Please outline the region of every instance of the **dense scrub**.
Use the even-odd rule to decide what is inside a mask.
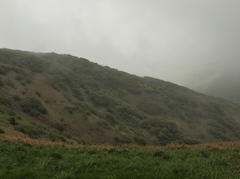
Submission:
[[[22,108],[22,109],[24,112],[29,114],[33,116],[38,116],[42,114],[47,114],[48,111],[47,110],[42,104],[41,102],[34,98],[33,98],[27,97],[29,98],[25,98],[21,100],[20,104]]]

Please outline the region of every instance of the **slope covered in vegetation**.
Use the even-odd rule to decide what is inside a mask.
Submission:
[[[53,53],[36,53],[5,49],[0,49],[0,133],[5,133],[11,135],[27,136],[33,138],[44,138],[49,140],[76,143],[91,143],[95,144],[104,143],[118,144],[125,143],[136,143],[142,145],[150,144],[157,145],[165,145],[174,142],[192,144],[202,142],[231,141],[240,139],[240,106],[223,100],[203,95],[183,87],[174,84],[149,77],[140,77],[93,63],[83,58],[79,58],[68,55],[60,55]]]

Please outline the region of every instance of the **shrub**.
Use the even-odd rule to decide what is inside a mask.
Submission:
[[[8,70],[5,66],[0,66],[0,74],[5,75],[7,75],[5,74],[9,71]]]
[[[15,85],[11,80],[7,79],[9,80],[5,80],[5,83],[10,87],[15,88]]]
[[[162,150],[158,150],[154,152],[153,156],[156,157],[161,157],[165,155],[165,152]]]
[[[3,105],[9,108],[11,108],[11,103],[7,100],[1,97],[0,98],[0,105]]]
[[[74,111],[78,110],[78,106],[74,105],[75,106],[65,106],[65,108],[71,115]]]
[[[202,142],[198,140],[194,139],[185,138],[183,141],[183,143],[190,145],[201,144]]]
[[[30,74],[17,74],[15,77],[16,80],[20,81],[20,82],[23,86],[23,83],[25,87],[26,83],[31,84],[32,83],[31,76]]]
[[[120,142],[120,138],[117,136],[116,135],[113,139],[117,142]]]
[[[159,157],[165,160],[170,160],[172,157],[170,154],[165,151],[161,150],[158,150],[154,152],[153,156],[155,157]]]
[[[107,95],[101,94],[99,94],[93,91],[89,91],[91,92],[89,94],[92,101],[96,106],[104,106],[106,107],[110,106],[114,106],[116,103],[116,101],[114,100],[115,99]]]
[[[121,135],[120,137],[120,141],[118,142],[125,144],[123,143],[128,144],[134,143],[134,141],[132,137],[128,135]],[[116,142],[116,139],[115,140]]]
[[[4,84],[1,78],[0,79],[0,87],[4,86]]]
[[[38,110],[34,109],[33,109],[28,113],[32,116],[40,116],[41,114]]]
[[[119,123],[116,118],[112,113],[106,112],[105,117],[108,122],[112,125],[118,124]]]
[[[19,95],[15,95],[14,94],[13,99],[19,101],[20,100],[20,96]]]
[[[97,114],[97,111],[95,107],[90,103],[78,100],[74,101],[74,104],[83,110],[85,114],[89,115],[93,114]]]
[[[111,125],[106,121],[102,120],[99,120],[97,123],[98,125],[106,129],[111,129]]]
[[[137,144],[142,145],[146,145],[147,143],[145,139],[141,137],[134,137],[134,140]]]
[[[33,116],[38,116],[42,114],[47,114],[48,112],[48,110],[43,106],[41,102],[34,98],[29,97],[25,97],[27,98],[22,99],[20,105],[21,103],[21,107],[24,112],[29,114]]]
[[[74,96],[75,97],[81,101],[84,99],[81,94],[81,93],[78,88],[74,87],[71,88]]]
[[[27,92],[27,90],[22,90],[22,95],[25,95]]]
[[[38,106],[38,111],[43,114],[47,114],[48,112],[48,111],[40,102],[41,105]]]
[[[121,112],[121,115],[125,118],[129,118],[129,116],[134,116],[139,119],[143,119],[144,117],[140,114],[138,112],[133,106],[129,105],[124,105],[126,106],[122,106],[117,109]]]
[[[4,134],[6,132],[4,130],[0,128],[0,134]]]
[[[18,125],[14,127],[14,129],[21,132],[26,135],[27,133],[26,129],[24,127],[20,126],[19,127]]]
[[[151,115],[157,115],[166,114],[167,110],[167,107],[163,104],[159,103],[161,102],[155,101],[157,102],[153,101],[142,100],[138,105],[138,108],[144,112]]]
[[[62,160],[63,157],[58,153],[52,153],[51,152],[50,157],[57,160]]]
[[[36,59],[32,59],[31,62],[33,62],[29,64],[29,68],[32,72],[41,73],[47,70],[49,67],[47,63],[41,60],[34,58]]]
[[[156,136],[159,141],[159,142],[161,145],[165,145],[174,141],[183,139],[183,136],[178,127],[174,122],[162,119],[152,118],[154,119],[149,119],[143,122],[142,123],[140,126],[145,129],[147,129],[149,133]]]
[[[14,117],[12,117],[9,119],[9,123],[12,125],[17,125],[17,122],[16,122]]]
[[[36,95],[40,97],[41,97],[41,93],[37,91],[36,90]]]
[[[24,79],[22,75],[17,74],[15,78],[16,80],[20,81]]]

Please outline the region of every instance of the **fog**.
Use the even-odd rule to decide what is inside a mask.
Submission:
[[[8,48],[39,52],[53,52],[72,55],[86,58],[101,65],[107,66],[141,76],[149,76],[176,83],[205,93],[225,97],[222,93],[232,94],[240,90],[239,80],[240,54],[240,10],[240,1],[236,0],[133,0],[38,0],[0,0],[0,48]]]

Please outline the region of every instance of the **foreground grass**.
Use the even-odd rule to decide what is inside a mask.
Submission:
[[[206,149],[167,149],[167,148],[151,150],[143,149],[132,149],[120,148],[102,149],[80,148],[66,148],[54,146],[32,145],[24,143],[19,143],[5,140],[0,142],[0,178],[9,179],[36,179],[55,178],[59,179],[100,178],[144,178],[148,179],[171,178],[195,178],[239,178],[240,170],[240,149],[228,149],[220,150],[216,148]]]

